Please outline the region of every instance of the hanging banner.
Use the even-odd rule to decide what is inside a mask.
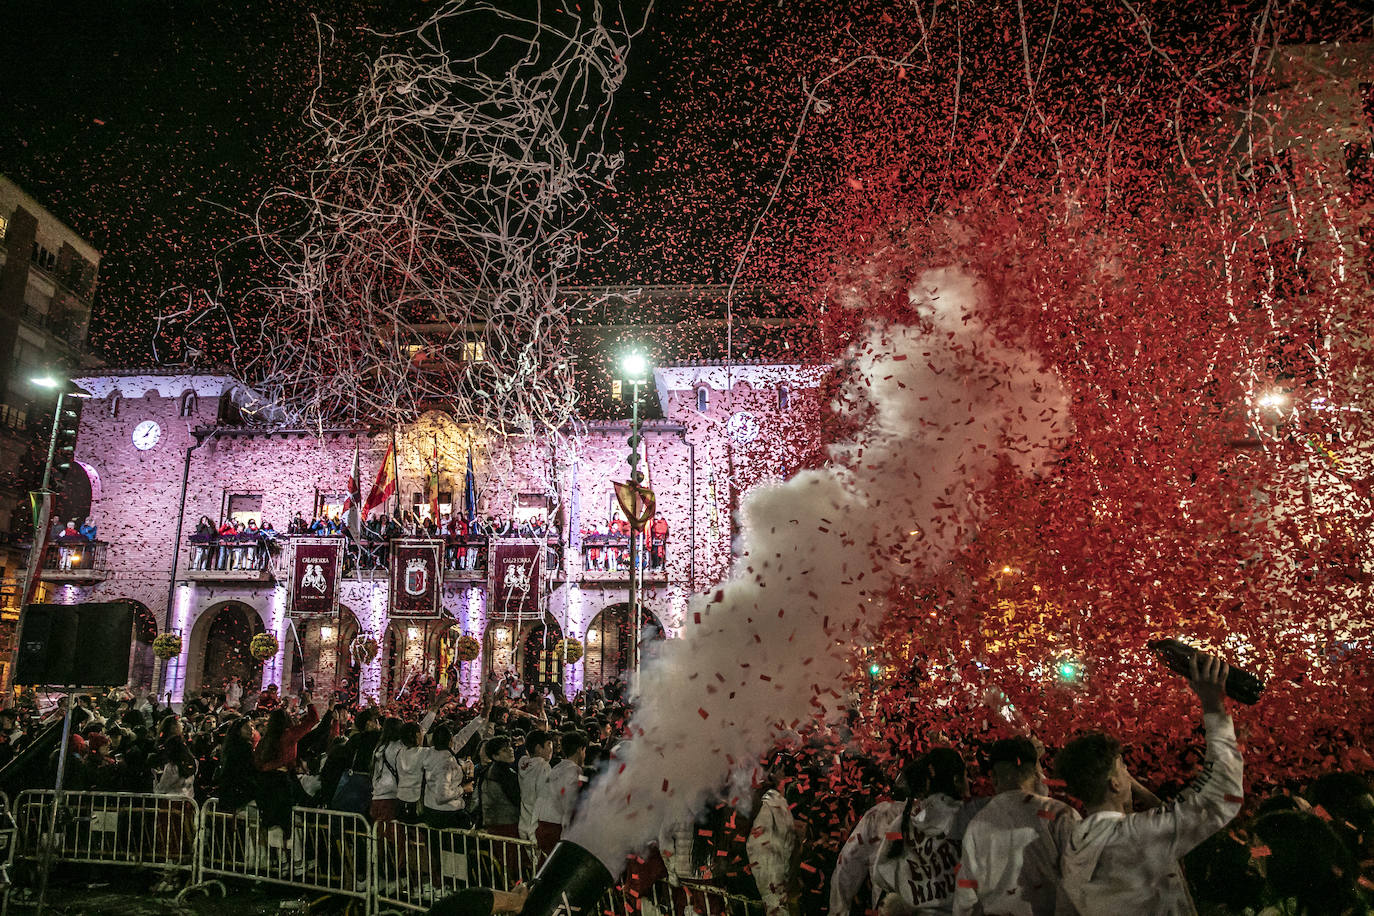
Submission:
[[[439,617],[441,607],[442,563],[443,541],[424,539],[399,539],[391,541],[390,608],[392,617]]]
[[[343,538],[292,537],[291,542],[293,548],[292,575],[290,584],[289,613],[295,617],[333,616],[337,613],[342,560]]]
[[[490,616],[496,619],[543,619],[540,597],[543,558],[547,546],[543,541],[530,539],[491,539],[488,567],[489,572]]]

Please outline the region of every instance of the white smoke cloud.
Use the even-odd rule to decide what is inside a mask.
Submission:
[[[862,428],[851,440],[831,446],[829,465],[750,492],[741,509],[744,551],[730,580],[713,596],[694,599],[683,639],[667,641],[643,668],[631,739],[590,789],[566,838],[592,852],[617,875],[627,854],[642,850],[663,825],[691,818],[720,789],[730,771],[749,764],[773,745],[781,732],[842,705],[850,644],[863,623],[878,620],[893,581],[942,562],[967,538],[978,522],[978,493],[1003,459],[1028,473],[1045,464],[1066,432],[1066,400],[1058,380],[1032,356],[996,342],[974,313],[982,290],[976,280],[955,267],[926,272],[908,294],[921,319],[919,326],[873,326],[845,361],[850,376],[834,407]]]

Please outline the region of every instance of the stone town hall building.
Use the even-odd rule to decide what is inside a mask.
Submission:
[[[471,694],[490,673],[516,670],[525,681],[559,681],[568,692],[624,675],[629,663],[628,566],[604,540],[613,504],[612,482],[627,477],[629,420],[586,424],[560,437],[496,440],[475,437],[443,412],[431,411],[401,430],[308,431],[243,425],[233,405],[244,386],[227,375],[122,369],[73,379],[93,397],[83,402],[76,458],[89,483],[90,501],[68,500],[97,530],[94,544],[53,543],[44,558],[44,593],[53,602],[126,601],[135,607],[135,638],[130,653],[130,680],[175,696],[220,689],[231,674],[251,688],[277,682],[285,691],[342,689],[387,700],[425,673]],[[790,473],[814,441],[816,395],[827,370],[801,365],[684,365],[656,368],[647,398],[659,402],[643,428],[649,480],[668,531],[661,556],[642,570],[643,634],[679,636],[688,618],[687,601],[725,575],[730,557],[732,509],[749,486]],[[478,517],[550,524],[536,607],[516,614],[493,596],[485,562],[472,563],[463,549],[433,546],[442,569],[435,617],[396,607],[390,571],[378,562],[340,562],[336,605],[321,613],[295,614],[291,583],[298,538],[285,535],[290,522],[339,512],[357,448],[365,496],[395,435],[399,509],[429,515],[429,481],[437,450],[439,514],[463,513],[468,454],[472,454]],[[218,525],[229,519],[273,524],[279,538],[270,552],[205,545],[193,537],[201,518]],[[181,655],[163,664],[152,655],[152,637],[163,630],[182,634]],[[452,662],[453,641],[462,633],[480,639],[481,657],[460,667]],[[275,633],[281,650],[259,662],[246,649],[254,633]],[[564,635],[581,640],[586,656],[566,667],[553,649]],[[483,562],[495,541],[480,547]]]

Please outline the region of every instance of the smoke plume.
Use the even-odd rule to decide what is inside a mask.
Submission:
[[[627,857],[657,837],[662,826],[688,820],[722,788],[730,772],[753,763],[785,730],[842,706],[853,641],[864,623],[880,620],[893,582],[944,561],[970,535],[978,520],[978,493],[1004,460],[1028,474],[1044,464],[1065,432],[1066,400],[1057,379],[1031,356],[997,342],[976,316],[982,290],[976,280],[954,267],[926,272],[907,294],[920,319],[913,326],[873,325],[846,357],[846,380],[834,408],[861,431],[831,448],[829,465],[750,492],[741,509],[744,549],[731,578],[713,596],[699,596],[689,610],[684,639],[667,641],[643,669],[631,736],[592,787],[567,838],[595,854],[616,875]]]

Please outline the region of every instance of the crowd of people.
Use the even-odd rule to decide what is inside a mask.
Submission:
[[[1244,799],[1242,759],[1224,697],[1227,668],[1218,660],[1200,655],[1188,680],[1202,707],[1206,754],[1192,783],[1165,802],[1129,769],[1121,737],[1099,732],[1078,736],[1051,754],[1032,736],[1009,737],[959,749],[928,735],[910,745],[924,749],[896,767],[869,757],[853,738],[854,719],[788,736],[756,771],[754,796],[715,805],[690,823],[664,825],[653,848],[630,862],[625,881],[645,885],[658,880],[707,882],[759,902],[767,916],[850,912],[996,914],[1364,914],[1371,886],[1361,871],[1374,849],[1374,794],[1363,775],[1334,772],[1258,801]],[[630,707],[622,685],[584,691],[573,700],[525,690],[508,678],[491,678],[480,700],[468,704],[445,692],[415,691],[384,707],[281,696],[274,687],[250,698],[234,685],[173,709],[140,692],[77,698],[68,787],[185,795],[232,812],[253,805],[264,828],[287,829],[293,804],[353,812],[377,823],[417,823],[529,839],[547,854],[576,815],[583,790],[626,736]],[[40,724],[33,709],[0,710],[0,762],[14,754]]]

